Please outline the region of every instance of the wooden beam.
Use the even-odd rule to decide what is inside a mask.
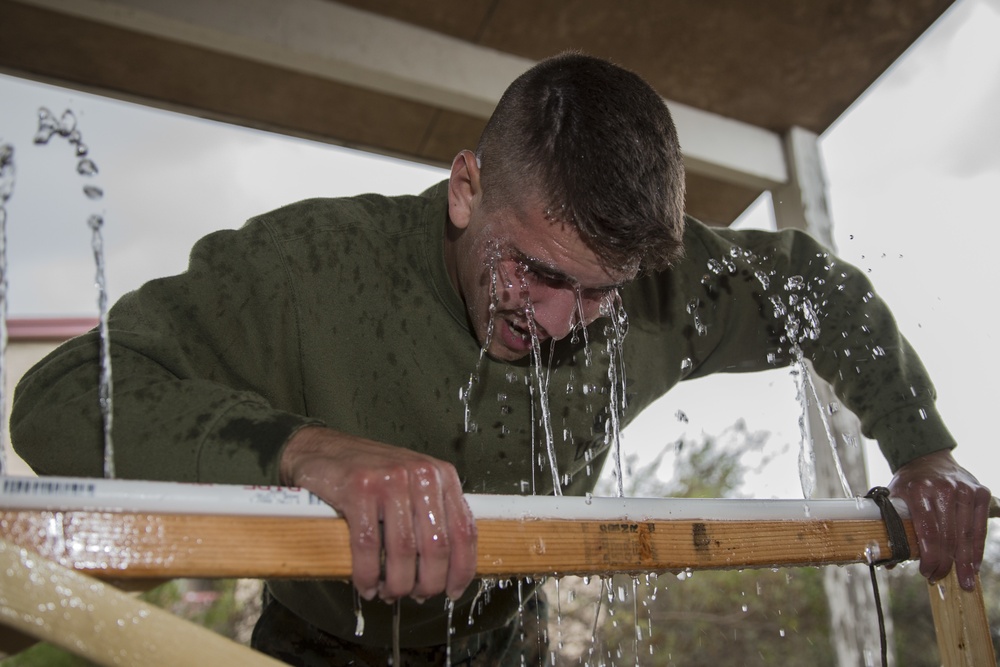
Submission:
[[[960,587],[954,567],[942,581],[929,584],[928,590],[942,667],[973,667],[997,664],[979,577],[976,575],[976,588],[972,591],[966,591]]]
[[[134,598],[94,579],[63,567],[4,540],[0,540],[0,569],[7,574],[0,578],[0,621],[18,632],[56,645],[100,665],[143,665],[147,667],[174,667],[180,665],[237,665],[251,667],[277,667],[281,663],[208,630],[178,618],[168,612]],[[9,651],[20,649],[24,644],[6,644],[2,648]],[[10,635],[0,635],[1,640]]]
[[[326,0],[171,0],[17,0],[21,3],[77,17],[287,70],[483,119],[488,118],[507,85],[535,62],[376,14]],[[788,179],[781,136],[769,130],[668,100],[681,138],[686,167],[694,173],[756,189],[770,188]]]
[[[525,519],[517,520],[478,519],[478,574],[484,578],[552,574],[606,574],[623,572],[765,567],[854,563],[890,554],[884,523],[879,520],[683,520],[669,521]],[[7,539],[62,565],[106,579],[261,577],[265,578],[349,578],[352,568],[347,522],[342,519],[36,510],[0,511],[0,524]],[[911,553],[918,553],[912,527],[907,522]]]
[[[349,578],[352,567],[347,522],[339,517],[217,515],[16,508],[0,510],[0,528],[10,544],[3,547],[8,552],[18,548],[19,558],[34,558],[33,553],[62,567],[134,587],[155,579],[182,577],[207,578]],[[891,551],[882,520],[813,518],[789,513],[782,519],[622,519],[478,518],[478,576],[492,578],[545,575],[598,574],[863,563],[880,559]],[[946,580],[930,587],[937,636],[945,667],[966,667],[995,663],[981,587],[969,593],[960,589],[953,571]],[[912,556],[920,555],[911,521],[903,519]],[[26,588],[8,576],[3,587]],[[33,628],[12,623],[14,630],[30,633]],[[54,601],[48,597],[31,608]]]

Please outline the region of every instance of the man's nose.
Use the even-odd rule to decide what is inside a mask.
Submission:
[[[531,292],[532,305],[536,324],[540,327],[552,338],[558,340],[567,336],[579,320],[580,316],[576,289],[571,286],[537,286]]]

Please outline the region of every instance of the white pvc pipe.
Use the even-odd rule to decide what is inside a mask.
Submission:
[[[57,477],[0,477],[0,508],[9,510],[98,511],[305,517],[337,517],[337,512],[312,493],[300,488],[273,486],[231,485]],[[634,498],[466,494],[466,499],[476,519],[544,519],[618,521],[709,520],[877,520],[882,518],[874,502],[865,498],[805,500]],[[896,509],[904,518],[910,516],[904,503],[894,498]]]

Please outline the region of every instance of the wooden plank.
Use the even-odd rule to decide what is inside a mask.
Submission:
[[[186,577],[348,578],[352,569],[347,521],[337,518],[261,517],[39,510],[0,511],[0,528],[5,538],[65,566],[105,579],[140,579]],[[767,567],[867,562],[869,552],[876,559],[890,553],[885,527],[879,520],[685,520],[631,521],[530,519],[526,520],[478,520],[478,576],[495,577],[552,574],[603,574],[624,572]],[[910,522],[906,522],[911,554],[919,553]]]
[[[942,667],[974,667],[997,664],[995,655],[979,577],[976,575],[976,585],[974,591],[966,591],[960,587],[954,567],[942,581],[930,584],[928,589]]]
[[[3,623],[20,633],[55,644],[100,665],[142,665],[146,667],[174,667],[180,665],[238,665],[250,667],[277,667],[281,663],[208,630],[178,618],[168,612],[134,598],[90,577],[63,567],[14,544],[0,539],[0,569],[8,574],[0,579],[0,595]],[[6,651],[23,648],[23,643],[2,646]]]

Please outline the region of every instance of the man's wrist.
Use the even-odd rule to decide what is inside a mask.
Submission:
[[[322,437],[321,433],[330,431],[326,427],[320,424],[305,424],[291,434],[285,443],[280,454],[279,463],[279,484],[286,486],[298,486],[295,482],[296,478],[295,463],[305,454],[318,451],[318,439]]]

